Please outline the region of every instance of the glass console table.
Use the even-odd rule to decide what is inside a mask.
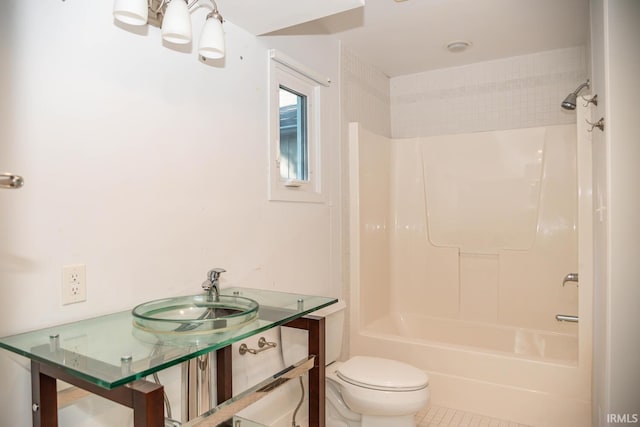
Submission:
[[[337,302],[335,298],[313,296],[244,288],[221,289],[221,295],[242,296],[259,302],[258,316],[255,320],[236,329],[170,339],[134,328],[132,312],[127,311],[47,328],[0,339],[0,347],[31,359],[33,427],[58,427],[57,410],[74,398],[57,393],[56,380],[60,380],[133,409],[134,413],[134,427],[164,427],[164,386],[144,379],[154,373],[207,354],[216,355],[216,390],[218,406],[183,426],[237,425],[232,416],[242,407],[241,396],[233,396],[231,344],[278,326],[288,326],[309,331],[308,346],[309,358],[276,374],[249,390],[258,395],[291,377],[309,372],[309,426],[324,426],[325,411],[324,406],[325,327],[323,318],[310,316],[312,312]]]

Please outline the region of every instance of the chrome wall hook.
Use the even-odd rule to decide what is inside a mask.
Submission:
[[[602,117],[595,123],[593,123],[586,119],[585,120],[590,126],[591,124],[591,129],[588,129],[588,132],[592,132],[595,127],[596,129],[596,127],[602,131],[604,131],[605,121],[604,123],[604,118]]]
[[[598,104],[598,96],[596,93],[593,97],[589,98],[587,98],[583,96],[582,99],[587,102],[582,106],[586,107],[591,103],[595,105],[593,106],[597,106]]]

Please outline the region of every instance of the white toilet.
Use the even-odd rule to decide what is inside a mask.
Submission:
[[[325,317],[326,339],[326,427],[416,427],[415,414],[427,404],[429,399],[428,376],[422,371],[410,365],[393,360],[362,356],[356,356],[345,362],[337,362],[341,351],[344,327],[344,319],[346,304],[342,301],[312,314]]]

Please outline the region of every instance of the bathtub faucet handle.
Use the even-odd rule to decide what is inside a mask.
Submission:
[[[562,284],[562,286],[566,286],[564,285],[568,282],[578,282],[578,273],[568,273],[564,278]]]

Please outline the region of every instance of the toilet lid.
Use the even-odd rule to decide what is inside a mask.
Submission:
[[[336,372],[337,376],[344,381],[357,386],[373,389],[387,391],[412,391],[424,389],[428,384],[428,376],[422,371],[410,365],[394,360],[380,358],[361,356],[356,356],[351,359],[340,366]]]

